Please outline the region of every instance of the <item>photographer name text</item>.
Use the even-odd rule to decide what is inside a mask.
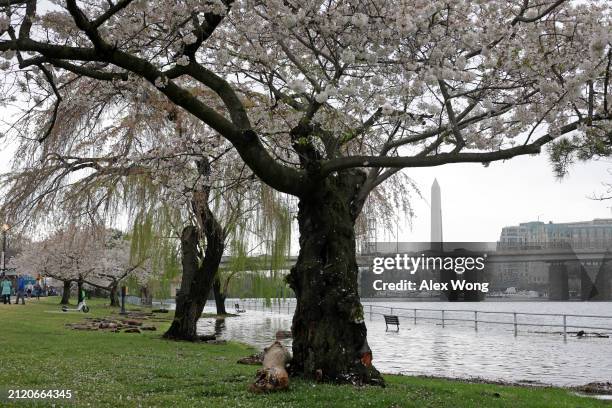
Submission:
[[[372,265],[372,272],[378,275],[390,270],[401,270],[413,275],[420,271],[438,272],[443,271],[451,271],[459,276],[468,271],[483,271],[485,267],[486,255],[473,257],[473,256],[456,257],[446,256],[426,256],[422,253],[419,257],[406,254],[397,254],[391,257],[374,257]],[[432,279],[424,279],[420,281],[414,281],[405,279],[395,282],[386,282],[382,279],[373,280],[373,289],[377,291],[446,291],[450,290],[469,291],[480,291],[485,293],[489,292],[489,282],[475,282],[464,279],[451,279],[446,282],[437,282]]]

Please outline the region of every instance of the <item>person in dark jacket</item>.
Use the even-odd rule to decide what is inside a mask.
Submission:
[[[24,278],[20,275],[19,275],[17,280],[16,297],[15,304],[19,304],[19,300],[21,297],[22,303],[24,306],[25,304],[25,297],[26,283]]]

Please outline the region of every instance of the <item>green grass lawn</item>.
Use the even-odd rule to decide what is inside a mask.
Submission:
[[[232,343],[224,345],[198,344],[162,340],[161,335],[169,323],[161,323],[161,331],[136,334],[78,331],[65,328],[64,323],[80,321],[87,315],[80,313],[59,313],[58,297],[30,301],[26,306],[0,305],[0,389],[6,395],[6,389],[71,389],[75,396],[72,402],[54,401],[55,406],[128,407],[292,407],[566,407],[610,407],[606,402],[574,396],[570,391],[556,388],[534,388],[477,384],[437,379],[386,375],[387,388],[369,387],[335,386],[292,379],[290,391],[267,395],[255,395],[247,392],[247,385],[253,378],[257,367],[236,364],[238,358],[251,354],[254,350],[242,344]],[[91,301],[91,316],[107,316],[114,311],[99,301]],[[51,401],[21,401],[11,404],[0,400],[0,406],[53,406]]]

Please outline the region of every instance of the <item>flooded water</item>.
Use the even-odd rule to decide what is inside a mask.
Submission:
[[[487,312],[517,312],[612,316],[612,302],[503,302],[457,303],[424,302],[364,302],[368,332],[368,341],[373,352],[375,365],[381,372],[495,380],[564,386],[579,385],[591,382],[612,381],[612,338],[578,337],[574,333],[583,329],[588,335],[612,333],[612,319],[566,317],[567,336],[563,336],[563,316],[533,316],[517,315],[517,336],[514,335],[514,315]],[[270,309],[254,303],[242,303],[248,310],[237,317],[230,317],[220,321],[204,318],[199,321],[199,332],[203,334],[218,333],[222,339],[235,340],[263,348],[273,341],[278,330],[290,330],[293,307],[291,303],[276,304]],[[389,314],[391,306],[393,313],[400,316],[400,332],[386,332],[382,313]],[[442,328],[441,312],[432,310],[446,308],[444,326]],[[474,322],[474,310],[479,321],[476,330]],[[414,308],[418,308],[416,326],[414,322]],[[510,324],[494,324],[489,322],[505,322]],[[291,346],[291,339],[282,341]],[[456,310],[470,310],[461,313]]]

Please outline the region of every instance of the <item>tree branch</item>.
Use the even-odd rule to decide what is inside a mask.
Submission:
[[[129,5],[134,0],[121,0],[112,6],[105,12],[92,22],[92,27],[97,28],[105,23],[109,19],[118,12]]]
[[[469,162],[484,163],[501,160],[509,159],[516,156],[531,154],[539,154],[542,146],[555,139],[552,135],[547,134],[539,138],[530,144],[513,147],[492,152],[454,153],[442,153],[430,156],[427,155],[387,157],[375,156],[360,156],[346,157],[329,160],[322,163],[321,168],[321,176],[325,176],[335,171],[351,168],[360,167],[387,167],[391,168],[398,167],[431,167],[451,163],[465,163]],[[560,132],[562,135],[577,129],[583,121],[577,121],[561,127]],[[600,120],[610,120],[609,116],[597,115],[593,117],[593,121]]]

